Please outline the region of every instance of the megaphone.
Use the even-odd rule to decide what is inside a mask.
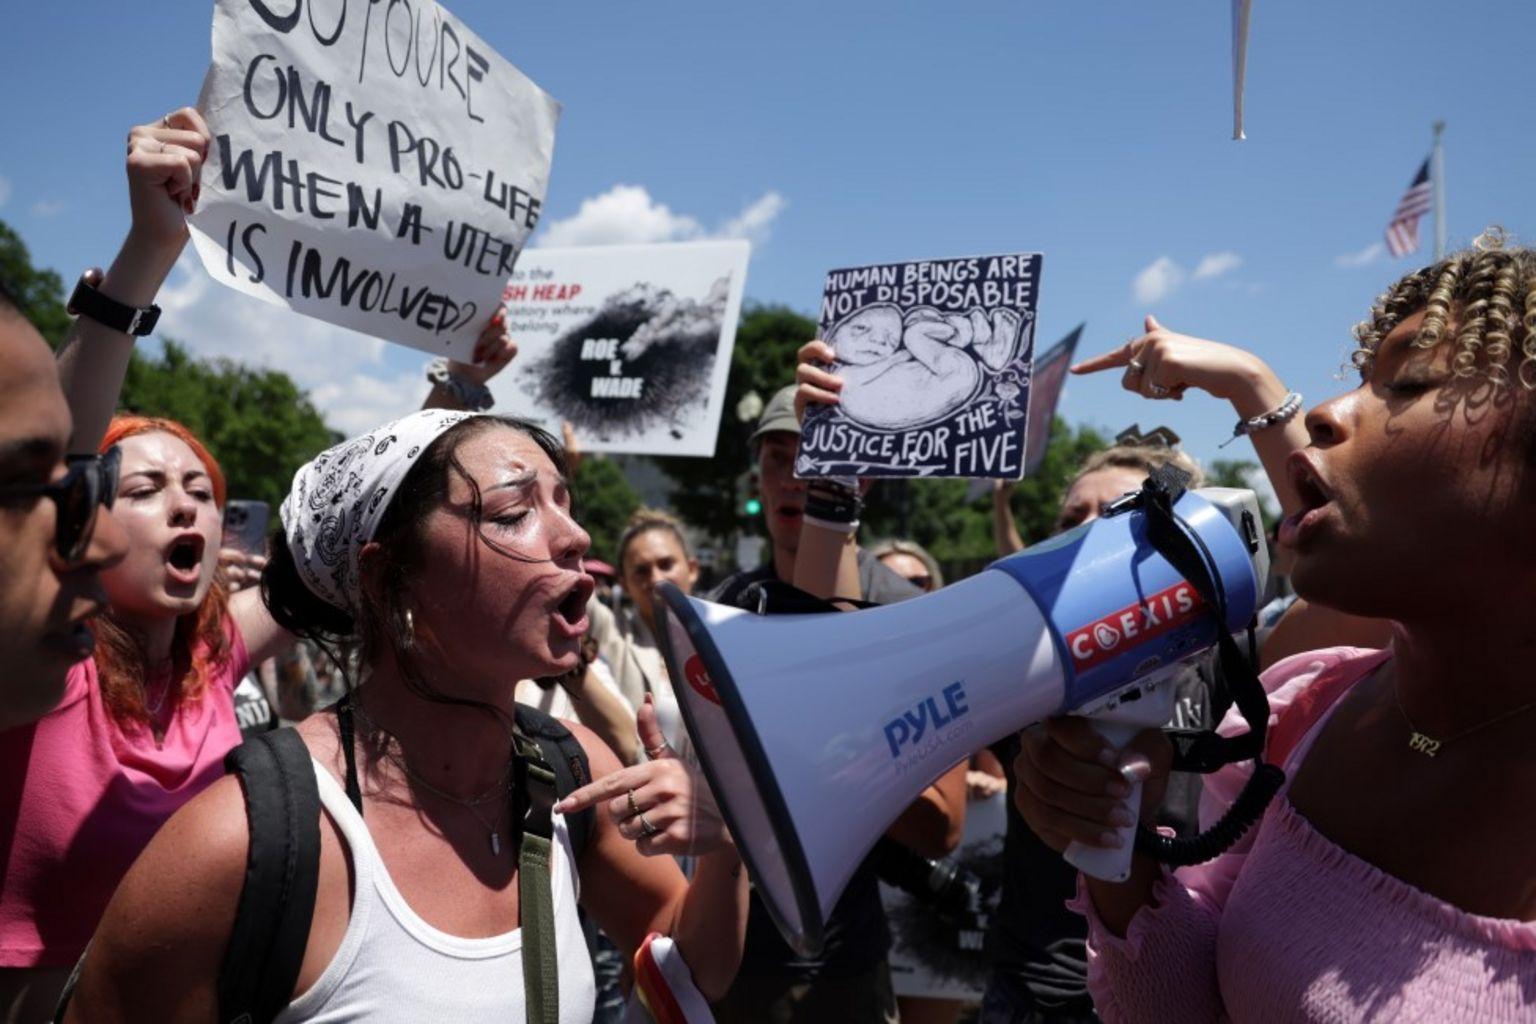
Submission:
[[[692,742],[757,890],[786,941],[803,955],[820,951],[824,920],[870,847],[923,789],[970,753],[1051,715],[1084,714],[1118,747],[1142,728],[1164,726],[1172,714],[1174,673],[1214,644],[1219,630],[1237,631],[1251,622],[1269,569],[1252,491],[1209,488],[1184,493],[1172,507],[1223,595],[1225,622],[1217,622],[1196,587],[1153,547],[1132,494],[1088,523],[993,564],[987,570],[931,595],[850,615],[837,613],[765,616],[692,598],[664,583],[660,643]],[[1118,881],[1129,874],[1134,826],[1129,826],[1121,850],[1071,847],[1066,858],[1089,874]]]

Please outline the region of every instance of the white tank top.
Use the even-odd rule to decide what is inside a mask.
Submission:
[[[317,763],[315,769],[321,802],[337,824],[351,854],[356,890],[349,924],[334,957],[316,983],[276,1017],[277,1024],[366,1021],[387,1024],[438,1020],[466,1024],[503,1024],[525,1020],[520,930],[487,938],[464,938],[446,934],[422,920],[406,903],[384,867],[363,820],[329,772]],[[552,881],[559,987],[559,1020],[564,1024],[589,1024],[594,1014],[595,984],[591,962],[577,915],[579,887],[564,819],[555,813]]]

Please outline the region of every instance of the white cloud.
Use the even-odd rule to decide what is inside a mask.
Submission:
[[[32,214],[39,217],[51,217],[57,215],[67,208],[67,204],[63,200],[53,199],[43,199],[34,203],[31,209]]]
[[[1366,266],[1375,262],[1382,256],[1385,250],[1383,242],[1375,242],[1356,252],[1342,254],[1335,258],[1335,265],[1342,269],[1352,269]]]
[[[764,241],[773,222],[788,205],[787,201],[778,191],[769,191],[745,208],[736,216],[727,221],[716,234],[720,237],[731,238],[744,238],[757,242]]]
[[[11,193],[11,186],[9,180],[0,175],[0,206],[3,206],[8,199]]]
[[[1231,251],[1225,251],[1209,254],[1203,257],[1192,274],[1194,280],[1200,280],[1218,277],[1236,269],[1241,266],[1243,261],[1239,255]]]
[[[702,226],[692,217],[676,214],[667,206],[654,200],[643,186],[620,184],[600,195],[583,200],[576,215],[550,223],[544,233],[542,244],[560,246],[645,243],[684,240],[702,235]]]
[[[769,191],[749,204],[714,231],[707,231],[701,222],[692,216],[676,213],[665,204],[654,199],[644,186],[620,184],[599,195],[583,200],[575,214],[568,218],[550,222],[539,240],[539,244],[553,246],[635,244],[713,238],[747,238],[757,241],[765,239],[773,222],[788,204],[777,191]]]
[[[421,371],[399,371],[384,365],[385,342],[296,313],[243,294],[213,281],[189,248],[158,298],[164,313],[158,332],[182,343],[199,357],[227,357],[247,364],[281,370],[308,392],[327,424],[350,434],[360,433],[419,407],[428,387]],[[423,367],[428,357],[423,352],[419,361]]]
[[[1173,293],[1183,282],[1186,276],[1185,270],[1168,256],[1160,256],[1136,275],[1133,282],[1133,291],[1137,301],[1144,304],[1158,302]]]

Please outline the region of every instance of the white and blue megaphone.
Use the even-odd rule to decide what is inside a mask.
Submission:
[[[860,612],[764,616],[691,598],[664,584],[661,644],[692,741],[754,883],[787,942],[805,954],[820,949],[825,918],[873,844],[925,787],[975,750],[1052,715],[1087,714],[1110,741],[1121,747],[1137,730],[1167,724],[1173,709],[1172,677],[1181,664],[1215,645],[1220,630],[1239,631],[1251,622],[1268,574],[1257,503],[1251,491],[1208,488],[1184,493],[1172,507],[1203,563],[1225,613],[1220,624],[1197,589],[1148,540],[1148,516],[1126,498],[1103,517],[1028,549],[934,595]],[[1067,858],[1086,873],[1115,881],[1127,877],[1132,851],[1132,825],[1120,850],[1071,847]]]

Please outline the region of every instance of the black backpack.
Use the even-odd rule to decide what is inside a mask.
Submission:
[[[244,884],[217,983],[220,1021],[226,1024],[265,1024],[289,1005],[307,943],[318,884],[321,805],[309,750],[293,729],[280,729],[251,737],[226,756],[225,769],[239,778],[245,798],[250,840]],[[523,754],[553,771],[555,796],[562,797],[592,780],[585,751],[567,728],[551,717],[521,704],[516,706],[516,736]],[[589,808],[565,818],[572,851],[578,861],[590,838],[596,812]],[[86,957],[82,955],[63,992],[54,1020],[61,1021]],[[514,820],[534,820],[541,812],[525,817],[529,786],[520,783],[514,796]],[[542,809],[543,820],[548,823],[548,803]],[[348,787],[355,804],[361,801]]]

